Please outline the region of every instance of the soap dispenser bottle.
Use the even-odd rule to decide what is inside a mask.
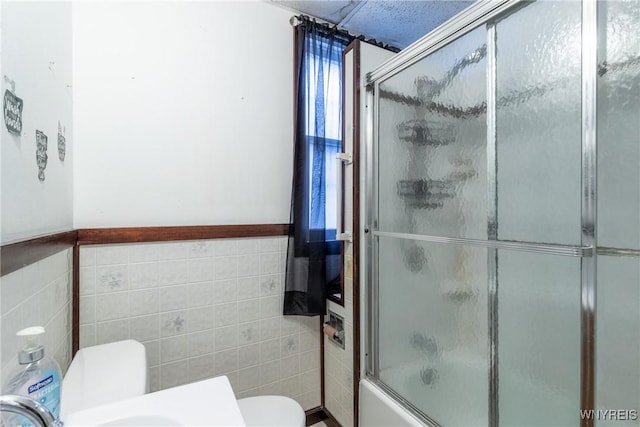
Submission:
[[[57,419],[59,420],[61,388],[61,372],[58,364],[53,358],[46,356],[44,346],[39,343],[39,336],[46,331],[43,327],[37,326],[20,330],[16,335],[24,339],[24,345],[18,356],[19,365],[9,377],[9,381],[3,388],[4,393],[21,395],[29,397],[46,406]],[[26,420],[22,420],[21,425],[30,425]]]

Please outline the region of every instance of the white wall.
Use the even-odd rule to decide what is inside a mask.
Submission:
[[[72,95],[71,88],[71,3],[2,2],[2,68],[0,74],[2,97],[7,88],[11,88],[2,76],[7,77],[15,82],[15,94],[24,101],[22,134],[18,136],[8,133],[3,117],[0,124],[1,154],[1,242],[3,243],[72,228],[73,196]],[[36,163],[36,128],[48,136],[47,163],[44,182],[38,179],[38,167]],[[59,160],[57,142],[58,120],[66,127],[66,156],[64,162]]]
[[[74,90],[75,135],[77,142],[74,222],[77,228],[90,227],[259,223],[288,223],[292,169],[292,47],[293,33],[288,21],[291,13],[257,1],[230,2],[77,3],[73,8]]]

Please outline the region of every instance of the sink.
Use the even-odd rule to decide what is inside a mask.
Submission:
[[[124,400],[79,411],[66,415],[63,420],[65,427],[80,426],[239,426],[246,426],[227,376],[222,376],[135,397]]]
[[[174,420],[169,418],[158,416],[134,416],[130,417],[120,418],[104,423],[98,425],[100,426],[180,426],[181,424]]]

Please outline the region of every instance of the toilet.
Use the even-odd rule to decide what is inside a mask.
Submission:
[[[146,353],[145,348],[142,344],[134,340],[126,340],[88,347],[79,350],[74,357],[62,381],[61,410],[61,419],[64,420],[67,414],[101,405],[142,395],[148,392]]]
[[[64,420],[66,415],[82,410],[142,395],[149,392],[147,373],[146,351],[142,344],[134,340],[125,340],[106,344],[83,348],[76,353],[63,380],[61,402],[61,419]],[[258,396],[237,400],[238,406],[247,426],[280,427],[305,427],[306,416],[301,406],[293,399],[282,396]]]
[[[306,417],[303,408],[294,400],[289,397],[266,395],[262,396],[251,397],[237,400],[238,405],[241,413],[247,426],[252,427],[305,427],[306,423]]]

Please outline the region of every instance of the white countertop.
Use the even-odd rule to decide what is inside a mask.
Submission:
[[[117,425],[156,425],[160,423],[172,425],[207,426],[245,426],[234,393],[226,375],[215,378],[172,388],[89,409],[76,412],[68,415],[62,420],[66,427],[78,426]]]

